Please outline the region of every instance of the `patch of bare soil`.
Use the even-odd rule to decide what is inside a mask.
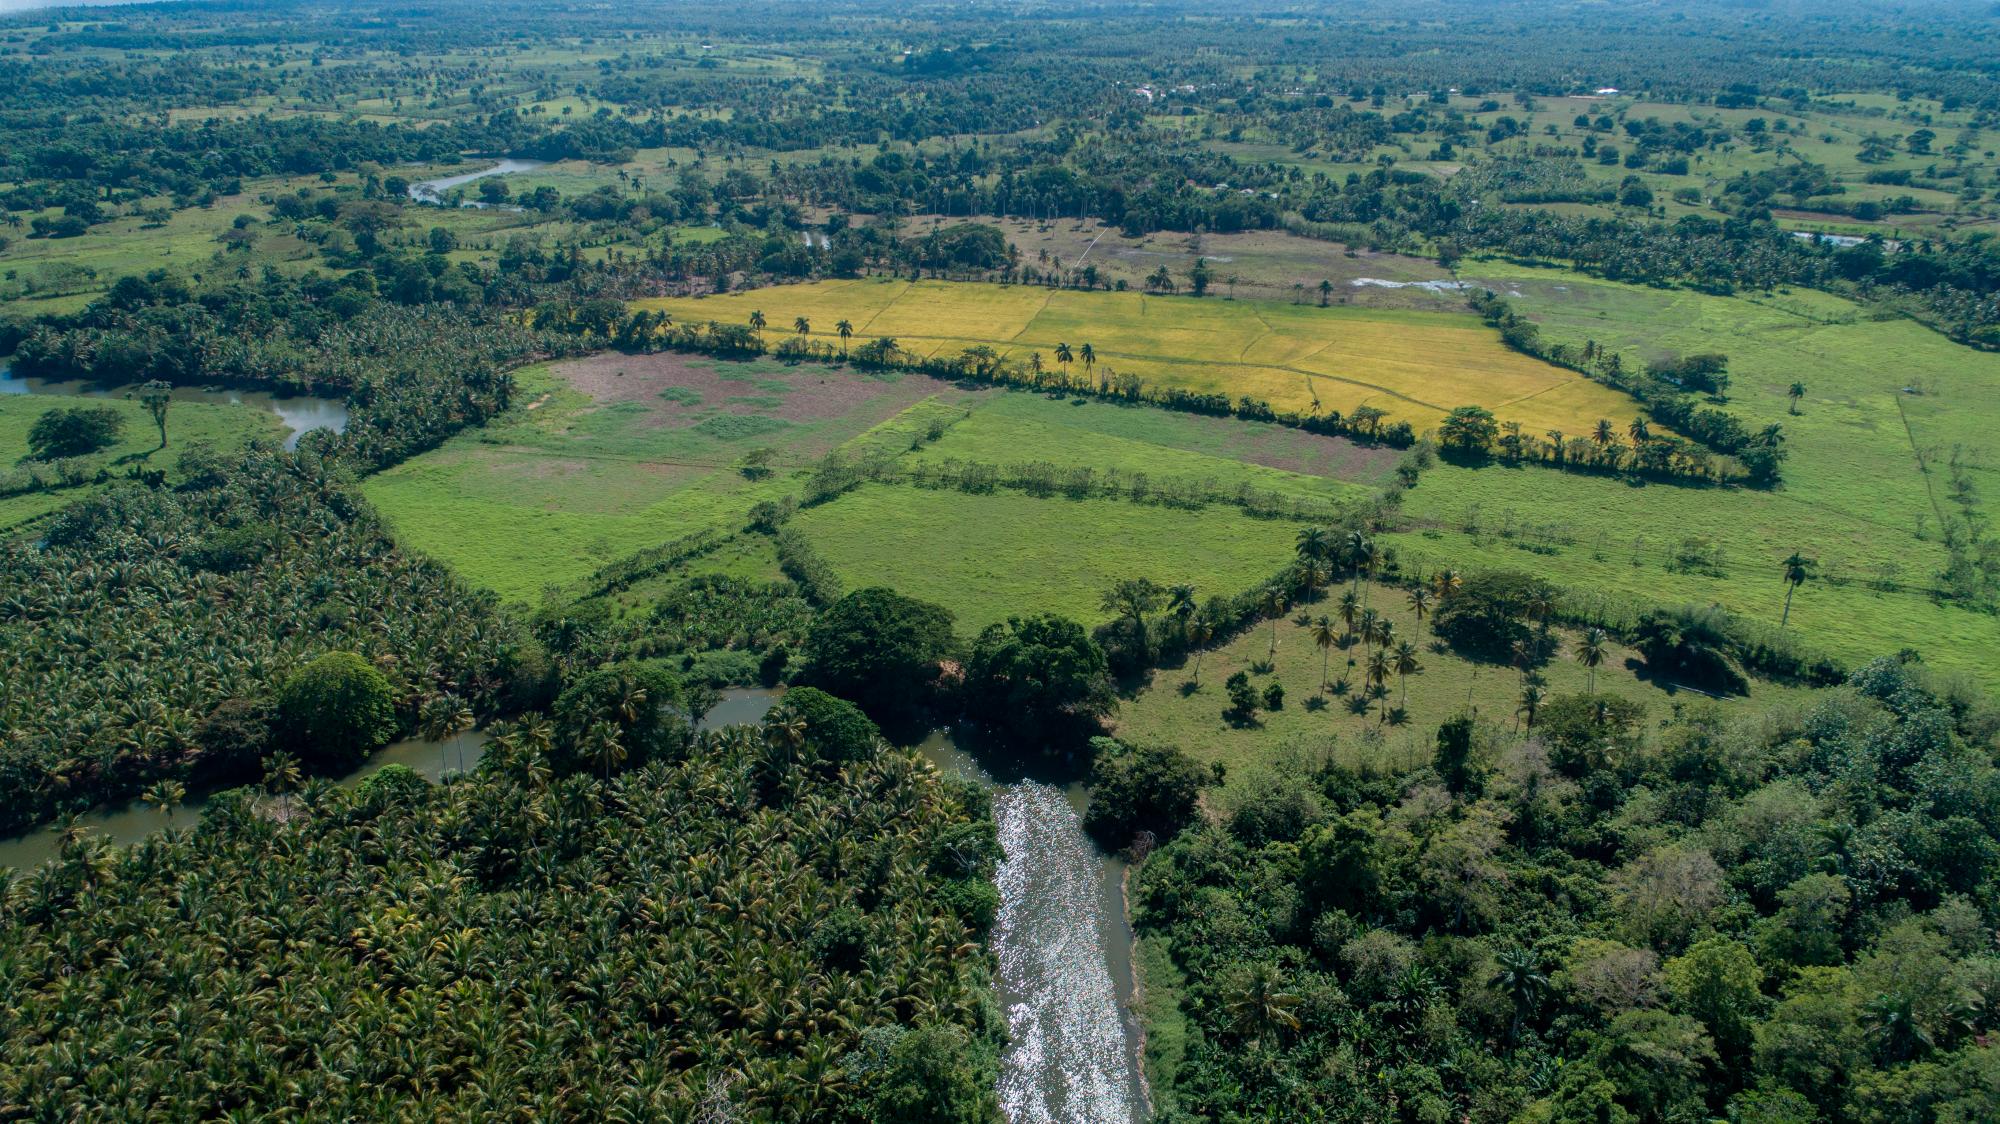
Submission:
[[[554,365],[553,372],[601,406],[636,402],[653,408],[652,423],[663,429],[689,426],[717,413],[770,417],[797,424],[854,416],[864,427],[886,419],[929,396],[955,400],[968,392],[924,376],[906,373],[893,378],[876,377],[848,368],[805,363],[787,364],[769,359],[734,361],[672,353],[637,355],[608,352]]]

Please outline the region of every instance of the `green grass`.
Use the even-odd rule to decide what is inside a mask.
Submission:
[[[1294,524],[1253,519],[1232,508],[1185,511],[1108,499],[1042,499],[1008,491],[983,496],[898,485],[866,485],[832,502],[800,512],[793,521],[851,589],[882,584],[953,610],[965,635],[1011,616],[1049,610],[1093,625],[1108,618],[1100,607],[1101,594],[1119,579],[1145,577],[1164,584],[1190,582],[1204,595],[1238,593],[1269,577],[1292,556]]]
[[[28,433],[37,418],[49,410],[85,406],[109,406],[124,419],[119,442],[82,460],[94,470],[102,466],[117,476],[134,467],[172,471],[183,448],[202,441],[223,449],[236,449],[259,437],[275,445],[283,440],[287,431],[274,415],[252,406],[181,402],[171,405],[168,422],[169,447],[159,448],[159,433],[142,403],[118,398],[91,398],[28,394],[0,396],[0,467],[11,468],[28,463]],[[25,494],[0,499],[0,530],[31,521],[95,490],[93,485]]]
[[[1806,641],[1850,661],[1915,646],[1935,665],[2000,683],[1990,652],[1999,629],[1990,615],[1935,600],[1927,593],[1946,558],[1937,529],[1948,512],[1946,463],[1958,445],[1982,496],[2000,489],[1988,436],[2000,412],[2000,355],[1972,351],[1907,320],[1875,318],[1849,302],[1814,291],[1721,297],[1618,285],[1564,273],[1480,261],[1466,272],[1512,293],[1514,306],[1535,318],[1549,339],[1615,346],[1633,363],[1677,353],[1717,351],[1728,355],[1734,381],[1728,407],[1749,425],[1782,424],[1790,453],[1783,488],[1768,492],[1644,486],[1536,469],[1439,467],[1408,495],[1405,508],[1414,526],[1388,540],[1443,565],[1531,568],[1573,588],[1651,603],[1713,601],[1775,625],[1783,607],[1778,562],[1796,550],[1818,559],[1829,577],[1800,591],[1790,620]],[[1722,578],[1668,571],[1667,551],[1688,536],[1706,536],[1723,552]],[[1527,553],[1500,531],[1511,523],[1556,530],[1550,553]],[[1808,386],[1799,416],[1790,415],[1786,390],[1795,379]],[[1877,578],[1908,588],[1898,592],[1871,588]]]
[[[1064,467],[1085,467],[1165,478],[1206,479],[1222,490],[1250,487],[1299,498],[1334,501],[1366,496],[1368,489],[1346,481],[1378,486],[1388,475],[1395,456],[1366,450],[1348,442],[1276,426],[1181,414],[1140,406],[1124,406],[1082,399],[1058,400],[1012,390],[988,399],[950,426],[945,435],[913,459],[923,461],[959,460],[1004,465],[1036,460]]]
[[[1239,778],[1287,750],[1317,761],[1331,754],[1352,764],[1363,760],[1400,769],[1428,759],[1435,730],[1442,721],[1468,711],[1493,722],[1514,723],[1521,687],[1517,672],[1511,666],[1477,663],[1435,648],[1428,621],[1418,622],[1401,589],[1367,582],[1370,606],[1394,624],[1396,638],[1418,644],[1423,671],[1408,678],[1408,725],[1388,727],[1379,721],[1379,703],[1364,716],[1351,713],[1345,703],[1365,687],[1366,650],[1359,644],[1327,651],[1328,679],[1351,681],[1346,696],[1327,695],[1328,707],[1315,711],[1305,705],[1322,686],[1322,653],[1292,612],[1277,624],[1278,648],[1271,657],[1272,624],[1264,621],[1201,659],[1199,689],[1187,694],[1182,687],[1193,679],[1194,665],[1156,671],[1151,687],[1123,704],[1117,718],[1119,736],[1142,742],[1179,745],[1201,760],[1225,764],[1229,776]],[[1639,700],[1657,719],[1679,703],[1703,704],[1704,696],[1666,690],[1634,675],[1637,654],[1615,643],[1594,677],[1596,692]],[[1260,712],[1256,725],[1238,727],[1224,720],[1226,679],[1242,670],[1260,691],[1275,681],[1286,689],[1283,709]],[[1561,630],[1563,653],[1542,669],[1551,696],[1583,692],[1590,686],[1588,672],[1570,656],[1574,636]],[[1734,712],[1758,711],[1801,698],[1805,691],[1757,681],[1750,697],[1715,703]],[[1342,586],[1309,608],[1312,615],[1334,615]],[[1403,699],[1400,680],[1389,681],[1391,706]],[[1252,671],[1268,658],[1274,667],[1270,674]]]

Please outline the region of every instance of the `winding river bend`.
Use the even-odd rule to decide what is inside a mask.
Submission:
[[[288,431],[284,449],[295,449],[301,437],[314,428],[343,432],[348,422],[348,406],[341,400],[305,395],[277,395],[260,391],[175,387],[170,395],[173,401],[242,406],[274,414]],[[0,395],[37,395],[67,397],[122,398],[138,389],[138,384],[107,385],[75,380],[54,380],[18,374],[0,365]]]
[[[446,193],[456,187],[490,176],[532,171],[545,166],[545,161],[509,158],[500,160],[492,166],[477,171],[416,182],[408,187],[408,197],[417,203],[444,206]],[[480,201],[462,200],[459,205],[465,207],[485,208],[491,205]]]

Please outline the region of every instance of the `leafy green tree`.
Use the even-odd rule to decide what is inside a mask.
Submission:
[[[877,1027],[864,1034],[860,1048],[844,1062],[850,1079],[866,1093],[867,1119],[883,1121],[923,1121],[938,1124],[999,1124],[1002,1118],[989,1076],[993,1066],[990,1048],[976,1041],[961,1027],[947,1024],[915,1027]]]
[[[1740,1079],[1753,1043],[1752,1030],[1765,1005],[1761,989],[1764,973],[1749,949],[1738,940],[1714,937],[1694,943],[1684,954],[1664,962],[1663,976],[1668,992],[1677,1008],[1703,1024],[1723,1063]]]
[[[1055,754],[1101,732],[1101,721],[1117,706],[1106,656],[1080,624],[1053,614],[1041,614],[988,626],[976,640],[966,665],[962,691],[968,717],[1008,744]]]
[[[1090,777],[1090,804],[1084,818],[1085,829],[1108,849],[1125,848],[1139,832],[1148,832],[1163,843],[1197,820],[1202,789],[1215,782],[1213,771],[1174,746],[1130,745],[1105,738],[1096,738]]]
[[[1534,643],[1534,637],[1527,624],[1532,607],[1551,592],[1548,582],[1532,575],[1511,571],[1488,571],[1462,581],[1458,590],[1442,600],[1432,615],[1432,630],[1461,652],[1488,660],[1510,659],[1516,643]]]
[[[812,687],[796,687],[786,694],[780,709],[803,722],[803,735],[822,759],[842,764],[867,760],[876,752],[880,730],[856,705]]]
[[[1164,593],[1156,583],[1146,578],[1122,579],[1104,593],[1100,601],[1101,608],[1129,624],[1134,633],[1136,650],[1141,661],[1149,660],[1152,650],[1146,617],[1160,608]]]
[[[295,671],[284,682],[277,693],[276,730],[282,747],[293,750],[315,770],[339,772],[352,767],[393,738],[398,728],[392,689],[384,674],[355,652],[336,651],[324,654]]]
[[[959,652],[950,611],[878,586],[849,593],[823,612],[807,636],[796,681],[851,701],[898,738],[912,734],[927,717],[934,702],[941,664]]]
[[[1498,423],[1490,411],[1482,407],[1468,405],[1454,408],[1439,428],[1439,440],[1445,449],[1472,455],[1482,454],[1490,449],[1498,435]]]

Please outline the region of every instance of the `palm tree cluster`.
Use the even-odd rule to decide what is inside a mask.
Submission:
[[[285,823],[257,813],[239,793],[217,798],[199,831],[169,831],[123,849],[71,838],[43,869],[0,883],[0,1003],[13,1014],[0,1029],[0,1105],[44,1119],[281,1115],[328,1119],[875,1120],[883,1072],[847,1061],[869,1036],[947,1031],[976,1081],[990,1088],[1001,1025],[989,998],[992,963],[953,891],[961,880],[989,886],[996,847],[984,807],[908,752],[879,748],[863,760],[818,764],[810,737],[783,718],[701,736],[690,755],[604,778],[552,771],[549,722],[498,728],[481,771],[439,788],[394,768],[349,791],[315,779],[296,786]],[[794,744],[782,766],[769,746]]]
[[[130,792],[159,777],[256,767],[256,755],[245,761],[203,760],[226,750],[205,737],[204,722],[227,702],[264,700],[291,670],[332,649],[361,651],[388,675],[406,717],[425,699],[449,692],[489,716],[501,708],[528,656],[526,638],[500,615],[490,596],[471,592],[443,568],[403,553],[340,485],[335,465],[311,456],[279,457],[252,451],[231,463],[195,458],[180,491],[127,486],[72,506],[54,518],[40,547],[15,541],[0,549],[0,725],[0,831],[23,828],[69,802],[91,803]]]

